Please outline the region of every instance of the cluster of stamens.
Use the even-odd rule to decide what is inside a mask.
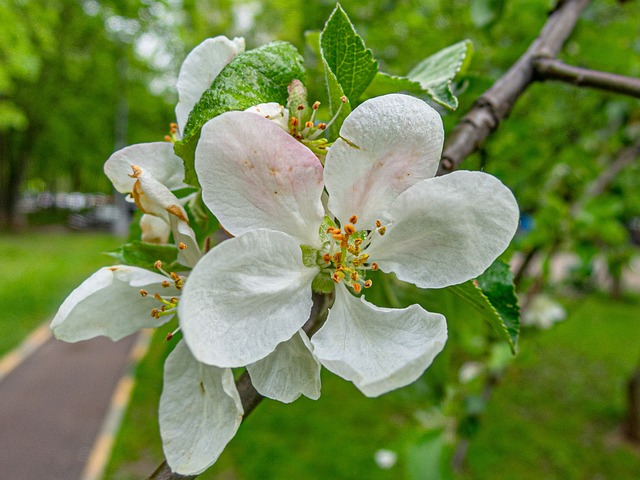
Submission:
[[[295,109],[296,116],[291,113],[289,123],[289,132],[293,137],[307,145],[315,153],[325,154],[327,146],[329,146],[325,138],[319,138],[329,126],[330,127],[338,117],[343,106],[347,102],[347,98],[343,96],[338,110],[332,119],[328,123],[320,122],[315,124],[315,119],[319,108],[321,104],[317,100],[311,107],[311,117],[305,122],[303,118],[306,107],[305,104],[299,104]]]
[[[343,281],[352,288],[355,293],[360,293],[363,288],[368,288],[372,286],[372,280],[365,278],[368,270],[375,271],[379,268],[377,262],[369,262],[369,256],[365,251],[370,244],[374,234],[385,235],[386,227],[377,219],[375,229],[368,232],[366,236],[358,235],[355,225],[358,220],[357,215],[353,215],[343,229],[335,227],[328,227],[326,233],[331,235],[331,241],[329,247],[329,251],[321,257],[327,267],[333,269],[332,279],[336,284]]]
[[[153,308],[150,313],[152,317],[158,319],[163,316],[175,314],[179,301],[179,297],[171,297],[163,296],[156,292],[152,296],[160,303],[159,307]],[[161,284],[162,288],[168,288],[172,286],[179,290],[183,289],[184,281],[185,279],[174,272],[166,272],[162,267],[162,262],[159,260],[154,263],[154,268],[158,269],[161,273],[169,279],[162,282]],[[175,331],[168,334],[166,338],[167,341],[171,340],[174,335],[180,330],[179,326]],[[150,293],[142,288],[138,293],[143,297],[147,297]]]
[[[168,142],[172,142],[173,143],[179,140],[178,135],[178,125],[175,123],[170,123],[169,128],[169,134],[164,136],[164,140]]]

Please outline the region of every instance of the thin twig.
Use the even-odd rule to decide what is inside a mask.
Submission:
[[[534,61],[535,69],[538,79],[543,80],[553,80],[562,81],[580,87],[588,87],[635,97],[640,98],[640,79],[611,73],[587,69],[566,64],[556,58],[540,57]]]
[[[475,151],[509,114],[518,98],[535,79],[535,61],[542,57],[555,57],[574,28],[579,16],[590,0],[567,0],[560,3],[556,10],[552,12],[537,38],[527,50],[503,76],[475,102],[473,107],[461,120],[449,135],[446,141],[438,174],[441,175],[450,172],[460,165],[465,158]]]
[[[311,337],[323,324],[327,314],[328,309],[333,301],[333,294],[319,294],[313,293],[313,304],[309,319],[305,324],[303,328],[306,333]],[[250,413],[259,405],[264,398],[254,387],[251,381],[249,374],[245,371],[236,382],[237,387],[244,411],[243,421],[247,418]],[[148,479],[151,480],[188,480],[195,479],[198,475],[186,476],[172,472],[165,460]]]

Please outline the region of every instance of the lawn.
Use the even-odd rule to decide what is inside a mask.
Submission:
[[[4,311],[0,319],[0,327],[2,331],[0,338],[0,356],[19,344],[32,330],[44,322],[50,320],[66,296],[87,277],[101,266],[110,264],[109,258],[101,253],[119,246],[121,240],[105,234],[83,233],[42,233],[4,234],[0,235],[0,271],[4,271],[3,292]]]
[[[631,448],[620,443],[615,433],[624,412],[624,380],[640,360],[640,301],[634,300],[617,303],[598,295],[568,303],[570,318],[550,331],[525,331],[521,342],[521,353],[494,394],[479,434],[471,443],[466,469],[457,479],[636,479],[640,470],[640,455]],[[288,406],[266,400],[247,420],[214,467],[198,478],[219,480],[322,479],[406,479],[403,457],[407,447],[419,432],[415,412],[427,408],[419,383],[376,399],[367,399],[349,384],[325,372],[322,398],[315,402],[303,398]],[[167,326],[156,334],[148,357],[139,365],[137,386],[107,471],[107,480],[124,480],[146,478],[162,459],[157,423],[157,411],[163,360],[170,348],[162,339],[171,326]],[[380,469],[374,461],[374,453],[382,448],[396,451],[401,456],[398,464],[389,470]]]

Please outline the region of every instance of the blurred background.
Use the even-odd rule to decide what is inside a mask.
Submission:
[[[200,478],[231,479],[437,479],[640,479],[640,442],[640,409],[640,386],[631,381],[640,364],[640,108],[639,99],[550,82],[533,84],[518,101],[510,117],[462,168],[492,172],[514,191],[522,212],[522,227],[504,259],[510,260],[524,312],[519,355],[513,358],[477,318],[449,317],[451,340],[432,368],[416,384],[374,400],[366,399],[349,384],[326,373],[320,401],[302,399],[289,406],[266,401],[247,422],[214,467]],[[336,3],[328,0],[104,0],[0,0],[0,268],[6,276],[0,342],[0,356],[12,351],[36,328],[51,317],[68,293],[100,266],[111,264],[101,253],[123,244],[131,211],[113,190],[101,167],[113,151],[133,143],[163,140],[174,118],[176,72],[188,51],[204,39],[215,35],[244,36],[249,50],[275,39],[291,41],[308,60],[310,100],[323,99],[321,76],[313,74],[317,61],[304,41],[304,31],[321,29]],[[385,73],[404,75],[428,55],[468,37],[475,50],[469,69],[456,79],[455,89],[461,104],[457,112],[441,111],[448,132],[479,96],[516,61],[538,34],[555,2],[548,0],[348,0],[342,5]],[[627,1],[593,0],[559,56],[569,64],[636,77],[640,76],[640,4]],[[137,369],[137,385],[106,470],[108,479],[146,478],[163,458],[156,419],[163,360],[168,351],[162,330],[152,340],[149,352]]]

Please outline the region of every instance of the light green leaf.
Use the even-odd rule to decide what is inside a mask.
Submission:
[[[292,44],[284,42],[274,42],[238,55],[216,78],[209,89],[204,92],[201,98],[192,111],[186,124],[183,139],[175,144],[175,153],[185,161],[185,182],[195,186],[199,186],[194,167],[195,148],[203,125],[209,120],[225,112],[235,110],[244,110],[259,103],[276,102],[286,104],[288,94],[287,88],[293,79],[305,81],[305,72],[303,59]]]
[[[415,443],[408,448],[407,461],[408,478],[411,480],[449,480],[453,477],[450,462],[452,451],[445,438],[445,431],[442,427],[427,432]]]
[[[348,17],[339,4],[337,4],[326,24],[320,36],[321,53],[324,60],[334,74],[344,93],[352,101],[357,100],[362,93],[372,81],[378,70],[378,63],[373,57],[371,50],[366,48],[362,39],[356,32]]]
[[[504,0],[472,0],[471,5],[471,18],[475,26],[479,28],[489,27],[499,19],[503,11],[505,2]]]
[[[157,271],[154,267],[154,263],[159,259],[163,264],[164,271],[183,271],[188,269],[177,262],[178,248],[172,245],[160,245],[134,241],[134,242],[123,245],[112,251],[106,252],[106,254],[122,264],[144,268],[153,271]]]
[[[511,272],[506,264],[497,260],[487,271],[476,280],[472,280],[459,285],[448,287],[449,290],[465,300],[481,314],[490,324],[502,339],[506,340],[515,355],[517,348],[517,343],[519,331],[520,315]]]
[[[458,102],[451,89],[451,82],[460,71],[467,66],[470,60],[473,50],[471,41],[465,40],[437,52],[419,63],[406,77],[412,81],[419,83],[422,89],[426,91],[434,100],[449,108],[454,109],[458,107]]]

